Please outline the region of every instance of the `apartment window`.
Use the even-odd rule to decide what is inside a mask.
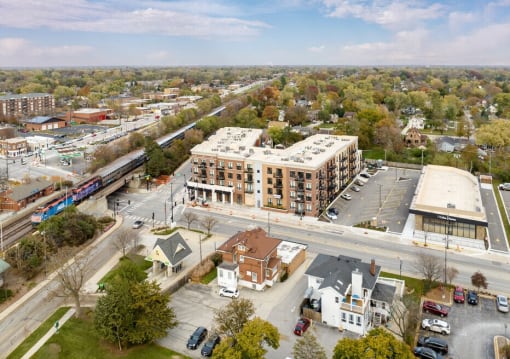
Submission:
[[[214,179],[210,179],[210,185],[214,185],[215,184],[214,181],[215,183]]]
[[[296,186],[296,182],[294,181],[290,181],[290,188],[295,188]]]
[[[277,206],[282,206],[282,200],[281,199],[277,199],[277,204],[276,202]]]
[[[268,204],[271,205],[272,205],[272,201],[273,203],[272,198],[268,198]]]
[[[240,190],[242,189],[242,184],[241,183],[237,183],[237,189]]]
[[[308,203],[306,205],[306,210],[309,212],[313,211],[312,210],[312,205]]]
[[[272,178],[268,178],[267,180],[267,184],[270,185],[272,185],[273,181],[272,183]]]
[[[267,170],[267,174],[272,174],[272,168],[268,167]]]
[[[346,322],[346,313],[343,313],[342,311],[341,315],[342,313],[341,318],[342,322]]]
[[[240,255],[239,259],[239,263],[244,263],[244,256],[242,255]]]
[[[295,198],[295,192],[293,191],[290,192],[290,197],[293,198]]]
[[[290,171],[290,177],[295,177],[295,171]]]
[[[296,203],[295,202],[291,202],[290,204],[290,208],[293,209],[296,207]]]
[[[224,186],[224,180],[221,180],[217,183],[221,186]]]
[[[233,178],[233,174],[232,173],[228,173],[227,176],[230,180],[231,179]]]
[[[210,162],[210,167],[214,167],[215,163],[212,159]]]
[[[236,177],[237,180],[241,180],[242,179],[242,175],[241,174],[237,174]]]
[[[309,172],[307,172],[306,175],[306,180],[311,180],[312,178],[312,174]]]
[[[362,318],[361,316],[357,316],[356,324],[357,326],[361,326],[362,324]]]
[[[198,160],[196,157],[193,161],[194,164],[198,164]]]
[[[311,190],[312,188],[312,184],[308,182],[306,184],[306,188],[307,190]]]
[[[251,273],[252,279],[253,282],[257,282],[257,273],[255,272],[253,272]]]
[[[224,166],[224,162],[222,161],[219,162],[219,167],[223,168]]]
[[[214,176],[215,172],[214,170],[210,170],[209,174],[212,176]]]
[[[228,168],[231,169],[233,168],[233,163],[232,162],[228,162]]]
[[[228,185],[229,187],[233,187],[233,182],[232,181],[228,181]]]
[[[339,303],[339,297],[335,297],[335,303]]]
[[[194,167],[194,173],[197,174],[198,172],[198,168],[196,167]]]
[[[354,316],[353,314],[349,314],[349,324],[354,324]]]
[[[272,193],[273,195],[273,189],[271,188],[267,188],[267,193],[271,195]]]
[[[222,278],[223,278],[223,270],[221,269],[219,269],[219,277]]]

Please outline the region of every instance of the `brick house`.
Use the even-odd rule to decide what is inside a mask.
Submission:
[[[405,136],[405,143],[407,146],[416,147],[421,145],[426,142],[426,137],[420,133],[420,132],[417,128],[411,127],[407,132]]]
[[[16,138],[11,138],[0,140],[0,155],[10,157],[17,157],[22,156],[28,152],[28,148],[27,139],[20,137],[14,137]]]
[[[38,199],[54,192],[54,187],[52,182],[38,179],[29,183],[20,185],[7,190],[0,193],[0,211],[18,211],[23,208],[24,208],[29,204],[34,202]]]
[[[42,116],[38,116],[24,122],[25,126],[28,131],[42,131],[55,129],[62,128],[66,126],[66,121],[62,119],[55,117]]]
[[[257,290],[262,290],[267,286],[272,286],[278,280],[281,267],[281,259],[278,255],[277,249],[282,240],[267,236],[266,232],[262,228],[257,228],[252,230],[237,233],[221,245],[216,251],[222,255],[223,262],[218,267],[218,284],[222,287],[236,288],[242,286]]]

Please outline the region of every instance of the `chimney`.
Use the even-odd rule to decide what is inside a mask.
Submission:
[[[371,259],[370,270],[370,274],[373,276],[375,276],[376,272],[375,259]]]

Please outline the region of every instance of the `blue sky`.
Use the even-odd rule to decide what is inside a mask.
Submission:
[[[510,0],[459,0],[425,1],[355,0],[192,0],[188,1],[152,0],[0,0],[0,67],[117,66],[290,65],[510,65]]]

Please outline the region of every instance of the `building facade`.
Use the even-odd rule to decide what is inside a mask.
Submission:
[[[28,151],[28,144],[26,138],[17,137],[16,138],[12,138],[0,140],[0,155],[10,157],[19,157],[25,155]]]
[[[195,193],[195,198],[214,202],[233,203],[293,213],[300,215],[318,216],[338,194],[360,172],[360,156],[356,136],[313,135],[285,149],[263,147],[263,131],[258,129],[230,128],[222,128],[207,140],[191,149],[192,160],[191,179],[187,182],[188,190]]]
[[[55,109],[55,101],[53,95],[42,93],[31,93],[27,94],[15,94],[0,96],[0,115],[7,117],[26,116],[31,115],[42,114],[40,115],[53,113]]]
[[[62,128],[66,126],[66,120],[53,117],[42,116],[38,116],[24,122],[26,130],[31,131],[44,131]]]

